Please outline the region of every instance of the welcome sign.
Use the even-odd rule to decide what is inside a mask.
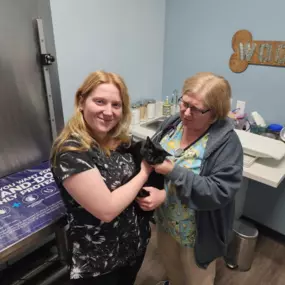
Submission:
[[[48,161],[36,167],[14,174],[1,179],[0,180],[0,252],[15,243],[41,229],[53,223],[65,214],[66,211],[64,205],[50,169]]]
[[[231,56],[229,63],[230,69],[234,72],[238,73],[242,72],[246,70],[249,64],[258,65],[262,65],[284,67],[285,65],[285,41],[257,41],[253,40],[252,34],[246,30],[241,30],[236,32],[232,39],[232,48],[234,52]]]

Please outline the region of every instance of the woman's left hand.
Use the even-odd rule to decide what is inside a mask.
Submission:
[[[169,173],[173,170],[174,166],[173,162],[167,159],[166,159],[160,164],[153,165],[153,167],[157,173],[165,175]]]
[[[136,200],[141,208],[142,209],[145,211],[149,211],[153,210],[159,206],[165,201],[166,197],[166,192],[164,189],[160,190],[154,187],[146,187],[142,188],[149,192],[150,195],[146,197],[142,198],[137,198]]]

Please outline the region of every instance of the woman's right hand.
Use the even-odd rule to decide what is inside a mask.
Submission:
[[[144,175],[146,178],[147,179],[152,171],[153,171],[153,167],[148,164],[144,159],[141,163],[141,168],[140,173]]]
[[[157,208],[158,207],[165,201],[166,197],[166,192],[164,189],[160,190],[154,187],[146,187],[142,188],[149,192],[149,196],[140,198],[141,197],[136,198],[136,200],[139,204],[141,208],[145,211],[151,211]]]

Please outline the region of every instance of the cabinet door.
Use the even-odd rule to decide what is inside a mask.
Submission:
[[[45,25],[45,34],[49,53],[55,53],[54,46],[52,28],[51,14],[48,0],[0,0],[0,132],[1,136],[0,145],[0,177],[29,167],[48,159],[52,142],[51,128],[42,70],[39,59],[40,51],[38,41],[38,37],[35,20],[37,18],[43,18]],[[56,105],[56,115],[59,127],[63,124],[56,62],[50,69],[54,101]]]

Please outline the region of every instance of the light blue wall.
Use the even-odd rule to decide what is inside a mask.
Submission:
[[[142,98],[160,98],[162,91],[162,78],[165,13],[165,0],[82,0],[51,0],[51,5],[59,74],[64,115],[65,120],[69,118],[73,111],[73,100],[75,92],[83,80],[90,72],[101,69],[118,73],[124,77],[129,88],[132,101]]]
[[[285,35],[284,31],[285,21],[284,13],[285,5],[285,0],[274,0],[270,2],[263,0],[255,1],[241,0],[237,1],[229,0],[202,0],[198,1],[184,0],[175,1],[171,0],[166,0],[166,17],[163,84],[163,96],[169,95],[175,87],[181,89],[184,79],[200,71],[211,71],[224,76],[230,81],[233,91],[233,106],[235,106],[235,99],[246,100],[247,111],[257,110],[269,122],[278,122],[285,123],[285,68],[257,66],[249,66],[247,70],[240,74],[233,73],[229,68],[228,62],[232,53],[231,40],[235,32],[241,29],[249,30],[253,35],[254,40],[272,40],[285,41]]]
[[[232,37],[237,30],[244,29],[251,31],[255,40],[285,40],[284,28],[285,20],[283,14],[285,2],[281,0],[261,1],[203,0],[199,1],[181,0],[176,1],[172,0],[51,0],[51,4],[63,107],[65,120],[70,117],[73,109],[73,99],[76,89],[89,72],[99,69],[118,72],[124,77],[129,87],[132,100],[149,97],[160,98],[170,94],[176,88],[181,89],[184,79],[200,71],[210,71],[223,75],[230,81],[233,91],[234,105],[236,99],[245,100],[247,104],[247,111],[257,110],[269,122],[278,122],[285,123],[285,97],[283,93],[285,89],[285,68],[250,66],[245,72],[238,74],[231,72],[228,66],[229,59],[232,53],[231,44]],[[246,215],[265,225],[285,234],[285,182],[277,189],[251,181],[245,211]]]
[[[232,53],[231,40],[235,32],[241,29],[247,29],[252,33],[255,40],[270,40],[285,41],[285,35],[284,31],[285,21],[284,13],[285,7],[285,1],[279,0],[274,0],[270,2],[263,0],[255,1],[241,0],[237,1],[229,0],[202,0],[198,1],[182,0],[177,1],[166,0],[166,16],[163,83],[163,96],[170,95],[173,89],[177,88],[181,89],[184,79],[200,71],[211,71],[224,76],[230,81],[233,91],[233,107],[237,98],[246,101],[246,107],[247,111],[257,110],[268,122],[278,122],[285,123],[285,68],[257,66],[249,66],[245,72],[238,74],[232,72],[229,68],[229,59]],[[285,235],[285,182],[276,189],[250,180],[245,209],[245,214],[257,221]]]

